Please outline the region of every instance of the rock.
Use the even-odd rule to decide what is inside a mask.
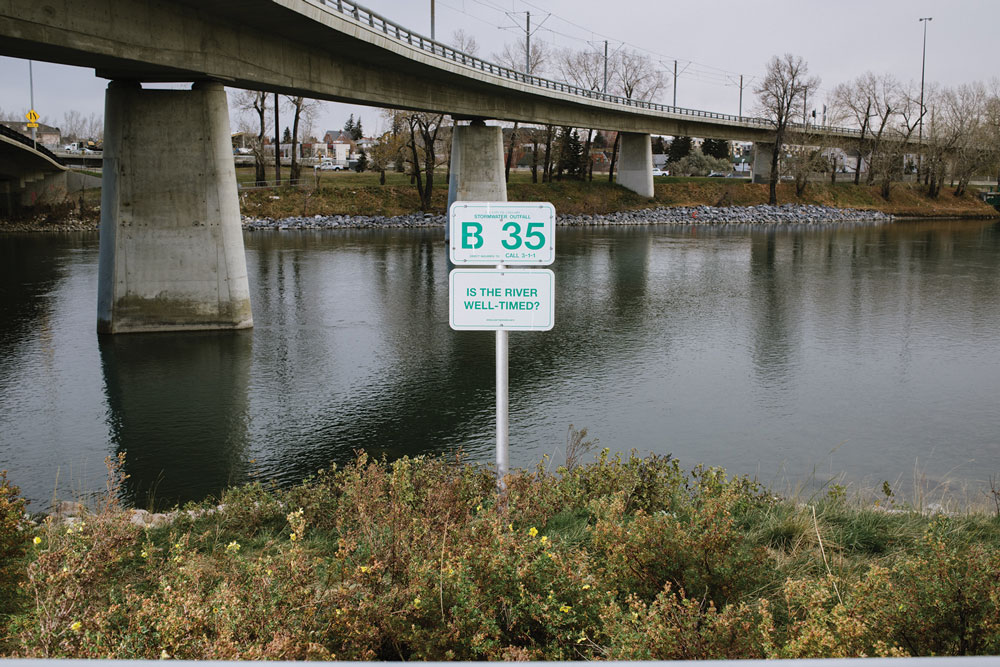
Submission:
[[[59,519],[66,519],[74,517],[78,517],[86,512],[86,509],[84,505],[78,502],[70,501],[62,501],[57,504],[53,513],[54,518]]]

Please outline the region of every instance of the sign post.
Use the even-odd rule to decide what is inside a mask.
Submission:
[[[495,268],[453,269],[449,277],[449,324],[453,330],[496,330],[496,460],[499,489],[505,489],[504,479],[509,470],[509,351],[508,332],[512,330],[551,330],[554,322],[554,275],[551,270],[508,268],[509,265],[526,266],[550,265],[554,260],[555,232],[555,210],[551,203],[531,202],[454,202],[449,209],[450,259],[457,265],[495,265]]]

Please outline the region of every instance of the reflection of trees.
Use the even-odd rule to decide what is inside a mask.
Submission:
[[[248,392],[252,347],[251,331],[234,332],[139,334],[100,337],[99,345],[108,409],[109,434],[116,452],[126,452],[125,472],[129,475],[124,490],[128,501],[141,508],[154,503],[159,506],[200,499],[247,478],[246,448],[248,443]]]
[[[44,234],[30,235],[8,235],[0,245],[0,322],[4,323],[0,328],[0,357],[8,364],[17,356],[21,343],[36,337],[42,321],[50,315],[51,303],[46,295],[55,293],[64,274],[63,266],[70,260],[78,244],[76,239],[63,235],[58,238],[52,238]]]
[[[757,381],[766,389],[782,389],[789,378],[789,369],[794,363],[791,358],[796,352],[791,329],[795,326],[788,301],[792,296],[794,274],[786,278],[784,274],[790,270],[789,266],[779,265],[776,260],[778,241],[776,233],[769,231],[751,234],[750,247],[750,312],[753,328],[751,353]],[[796,246],[792,255],[794,264],[800,255],[801,246]],[[792,239],[800,240],[799,235]]]

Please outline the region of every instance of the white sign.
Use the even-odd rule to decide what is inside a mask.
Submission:
[[[548,265],[553,263],[555,255],[555,210],[553,204],[546,202],[454,202],[449,209],[450,255],[452,262],[458,265]]]
[[[449,320],[451,328],[457,330],[551,330],[554,322],[554,273],[547,269],[453,269],[450,274],[450,305]]]

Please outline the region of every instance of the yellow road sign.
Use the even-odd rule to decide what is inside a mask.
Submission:
[[[39,127],[39,124],[34,122],[30,122],[25,125],[29,128],[35,128]]]
[[[25,116],[29,121],[31,123],[37,123],[39,116],[36,111],[32,109],[27,114],[26,112]]]

